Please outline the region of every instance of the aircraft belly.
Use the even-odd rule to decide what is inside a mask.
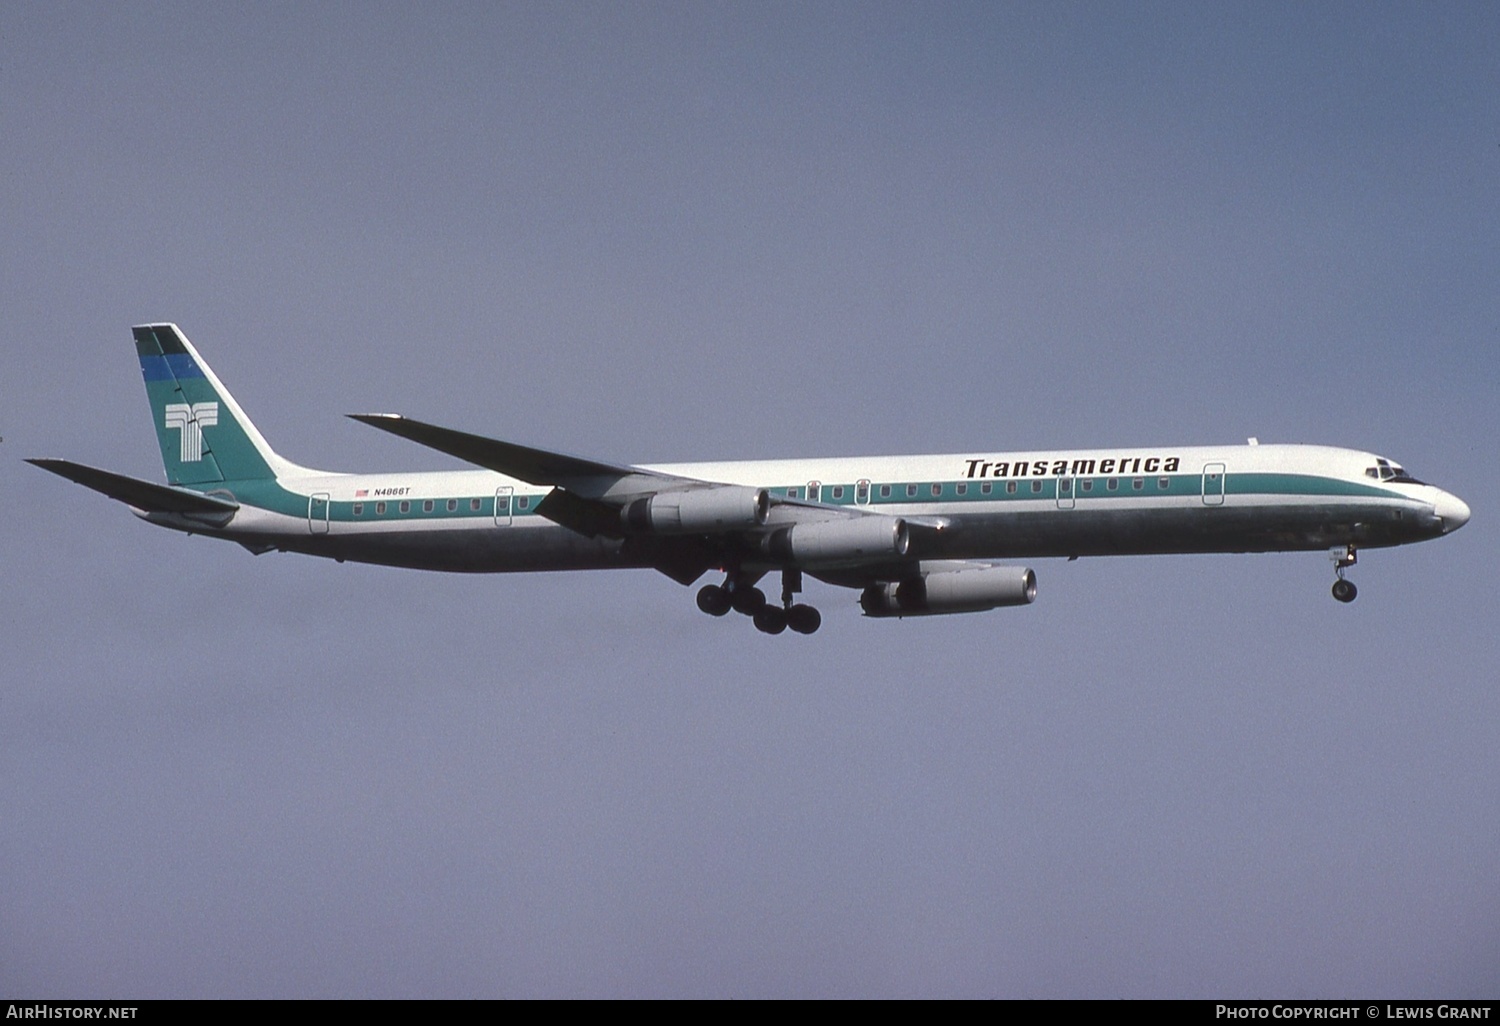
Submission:
[[[1349,544],[1376,548],[1440,535],[1442,525],[1419,505],[1341,502],[1281,504],[1254,503],[1122,509],[1107,501],[1080,500],[1073,509],[1041,508],[958,514],[944,530],[914,530],[906,560],[884,561],[894,568],[919,559],[997,559],[1217,552],[1256,552],[1314,550]],[[299,524],[295,519],[276,516],[277,532],[208,531],[240,542],[255,551],[280,549],[351,561],[414,568],[477,573],[651,567],[687,562],[698,572],[717,563],[710,552],[664,550],[668,543],[686,546],[688,539],[654,539],[657,547],[589,536],[549,523],[346,532],[307,534],[288,532],[280,521]]]
[[[550,526],[531,528],[509,526],[457,531],[428,531],[418,530],[355,534],[282,537],[277,539],[275,548],[349,561],[412,568],[474,573],[627,568],[645,565],[624,555],[619,540],[591,538]],[[264,537],[249,540],[264,544]]]
[[[1120,510],[1089,509],[1082,501],[1072,510],[1042,510],[964,516],[951,531],[913,536],[913,554],[919,558],[988,559],[1219,552],[1258,552],[1312,550],[1352,543],[1367,547],[1389,546],[1431,535],[1409,511],[1386,506],[1353,506],[1345,504],[1278,506],[1232,506]]]

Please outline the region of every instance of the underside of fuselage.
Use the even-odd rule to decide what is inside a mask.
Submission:
[[[931,547],[918,553],[925,558],[993,559],[1248,552],[1316,551],[1334,546],[1385,547],[1441,535],[1442,523],[1415,510],[1381,503],[1366,506],[1302,504],[1282,507],[1258,505],[1142,510],[1089,509],[1082,503],[1073,509],[971,514],[958,519],[952,528],[925,541]]]

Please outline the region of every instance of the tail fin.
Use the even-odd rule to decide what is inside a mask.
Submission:
[[[284,473],[302,470],[277,455],[175,324],[138,325],[132,329],[169,484],[195,486],[238,480],[274,478]]]

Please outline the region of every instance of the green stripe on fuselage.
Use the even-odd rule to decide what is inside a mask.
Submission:
[[[958,510],[969,504],[1056,502],[1059,478],[1015,479],[1016,492],[1008,492],[1005,481],[994,481],[991,494],[983,494],[980,483],[972,481],[916,482],[917,496],[906,495],[909,482],[872,483],[869,504],[855,504],[856,484],[824,484],[821,491],[823,505],[877,510],[898,506],[938,506]],[[376,497],[329,502],[328,519],[333,523],[412,522],[495,518],[495,494],[400,499]],[[1325,476],[1277,473],[1226,474],[1225,490],[1229,496],[1304,497],[1406,499],[1400,491]],[[1108,477],[1073,478],[1073,499],[1079,504],[1128,499],[1192,498],[1202,496],[1202,476],[1195,473],[1144,477],[1142,489],[1133,488],[1134,478],[1119,478],[1116,490],[1108,490]],[[322,492],[293,490],[273,479],[254,479],[195,486],[202,491],[227,491],[242,504],[296,518],[306,518],[310,496]],[[533,517],[544,493],[510,496],[510,518]],[[805,484],[770,487],[773,496],[785,497],[789,491],[805,497]],[[892,495],[880,496],[881,484],[890,484]],[[843,487],[843,496],[834,499],[833,489]],[[1094,482],[1092,491],[1083,491],[1084,481]],[[447,510],[449,499],[457,501],[457,510]],[[411,503],[406,513],[400,510],[402,500]],[[941,495],[932,495],[933,484],[940,486]],[[384,502],[385,513],[376,513],[377,504]],[[431,512],[423,508],[427,501],[434,503]],[[966,486],[964,495],[957,492],[958,485]],[[1033,483],[1041,485],[1041,491],[1033,491]],[[471,508],[477,498],[480,509]]]

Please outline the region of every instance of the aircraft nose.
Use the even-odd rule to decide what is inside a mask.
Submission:
[[[1441,519],[1443,526],[1443,533],[1450,533],[1464,526],[1470,518],[1471,512],[1470,507],[1458,497],[1446,492],[1440,492],[1434,506],[1434,512]]]

